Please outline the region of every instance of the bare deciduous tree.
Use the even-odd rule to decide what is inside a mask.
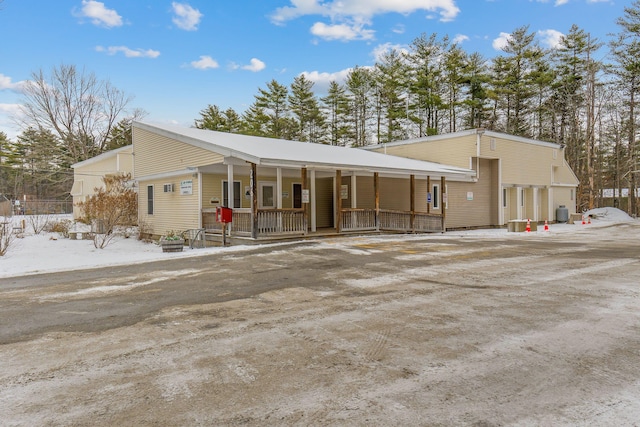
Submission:
[[[111,85],[109,81],[99,81],[93,73],[77,70],[74,65],[61,65],[53,68],[50,76],[46,76],[42,70],[32,73],[32,79],[25,86],[22,107],[23,116],[20,122],[26,128],[30,127],[49,129],[59,137],[65,150],[68,163],[72,164],[92,157],[104,151],[112,129],[132,98],[126,96],[123,92]]]

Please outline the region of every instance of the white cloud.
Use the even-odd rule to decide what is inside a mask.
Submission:
[[[333,20],[344,18],[363,18],[367,20],[376,15],[391,13],[410,14],[419,10],[439,13],[441,21],[449,21],[454,19],[461,10],[455,4],[455,0],[377,0],[373,1],[367,0],[337,0],[321,3],[317,0],[291,0],[291,6],[277,8],[271,16],[273,22],[280,23],[306,15],[320,15],[329,17]]]
[[[540,37],[542,44],[550,48],[556,49],[560,46],[561,40],[564,34],[555,30],[550,29],[546,30],[542,30],[538,31],[538,36]]]
[[[262,61],[256,58],[252,58],[250,61],[250,64],[240,67],[244,70],[252,71],[253,72],[258,72],[263,70],[266,66],[266,64]]]
[[[197,61],[193,61],[189,64],[194,68],[203,70],[210,69],[214,69],[219,67],[219,66],[218,62],[211,57],[209,56],[204,55],[199,57],[201,58]]]
[[[451,21],[459,14],[460,10],[455,4],[455,0],[329,0],[323,3],[319,0],[290,0],[291,5],[278,8],[270,15],[272,22],[279,25],[302,16],[317,15],[327,18],[331,23],[316,22],[311,29],[312,34],[327,40],[371,40],[374,36],[374,30],[364,28],[370,25],[374,16],[390,13],[397,13],[407,15],[420,10],[438,13],[441,21]],[[395,32],[403,32],[403,27],[396,27]]]
[[[15,139],[19,133],[19,129],[15,121],[21,116],[22,112],[22,106],[19,104],[0,104],[0,132],[4,132],[9,139]]]
[[[344,24],[328,25],[317,21],[311,28],[310,31],[315,36],[328,40],[340,40],[344,41],[357,40],[370,40],[374,38],[375,31],[365,29],[360,25],[352,25]]]
[[[26,83],[25,81],[13,82],[12,81],[11,77],[5,75],[0,73],[0,90],[9,90],[17,92],[21,92],[23,87]],[[9,105],[8,103],[3,105]]]
[[[349,68],[333,73],[314,71],[309,72],[305,71],[301,73],[307,79],[314,83],[314,92],[326,93],[328,90],[330,82],[334,81],[338,83],[338,84],[342,84],[346,81],[347,77],[352,70],[352,68]]]
[[[404,45],[394,44],[390,43],[386,43],[377,46],[374,48],[371,54],[375,60],[375,62],[381,62],[382,57],[386,54],[393,50],[397,51],[401,53],[408,54],[410,50]]]
[[[92,23],[95,25],[109,28],[121,26],[123,25],[122,17],[113,9],[109,9],[105,7],[104,3],[92,0],[82,0],[82,6],[80,12],[75,13],[76,16],[83,18],[90,18]]]
[[[469,40],[469,37],[465,35],[461,34],[457,34],[452,40],[453,43],[456,44],[460,45],[461,44],[464,42]]]
[[[203,15],[198,9],[195,9],[186,3],[173,2],[172,5],[173,12],[175,15],[171,21],[179,28],[188,31],[195,31]]]
[[[511,38],[511,34],[507,33],[501,32],[499,36],[495,39],[494,39],[492,43],[492,47],[496,50],[502,50],[506,47],[508,43]]]
[[[405,32],[405,26],[401,24],[399,24],[394,27],[391,31],[397,34],[404,34]]]
[[[125,46],[110,46],[108,47],[96,46],[95,50],[99,52],[105,52],[109,55],[114,55],[120,52],[126,56],[124,57],[135,58],[143,57],[148,58],[157,58],[160,54],[160,52],[155,50],[150,49],[146,50],[140,49],[131,49]]]

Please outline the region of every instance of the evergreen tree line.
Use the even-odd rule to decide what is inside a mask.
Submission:
[[[332,81],[322,97],[314,93],[314,83],[302,74],[289,85],[272,80],[259,90],[247,111],[240,112],[211,105],[201,111],[195,122],[195,127],[227,132],[354,147],[452,132],[472,128],[480,128],[562,144],[565,148],[565,157],[580,180],[578,203],[580,210],[603,204],[602,189],[627,189],[635,195],[640,167],[638,156],[637,100],[640,89],[640,0],[634,0],[617,21],[619,31],[606,44],[574,25],[554,49],[544,49],[527,26],[514,29],[501,54],[489,60],[476,53],[467,53],[447,37],[423,34],[414,40],[406,50],[390,49],[371,67],[354,67],[343,82]],[[41,198],[66,198],[74,176],[70,165],[131,142],[130,122],[145,116],[143,111],[127,112],[128,97],[108,83],[68,65],[61,65],[47,77],[42,71],[34,73],[25,88],[21,132],[13,142],[0,132],[0,194],[18,198],[24,194]],[[630,197],[628,206],[618,205],[632,214],[638,214],[637,197]]]
[[[244,113],[211,105],[201,111],[194,125],[202,129],[354,147],[453,132],[473,128],[480,128],[562,144],[569,164],[580,180],[578,203],[580,209],[590,209],[604,204],[602,189],[628,189],[634,194],[640,167],[638,163],[638,134],[636,102],[640,86],[640,2],[636,0],[618,20],[619,32],[607,45],[574,25],[555,48],[543,48],[527,26],[515,29],[500,55],[488,61],[477,53],[467,53],[446,37],[424,34],[414,40],[406,50],[390,49],[371,67],[354,67],[343,82],[332,81],[324,97],[314,94],[314,84],[304,75],[297,76],[289,86],[273,80],[258,91],[253,102]],[[629,206],[616,204],[634,214],[638,213],[636,198],[630,198]]]

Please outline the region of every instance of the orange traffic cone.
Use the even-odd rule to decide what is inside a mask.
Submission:
[[[526,230],[524,230],[528,233],[532,231],[531,230],[530,219],[527,219],[527,221]]]
[[[544,231],[546,232],[549,231],[548,221],[545,219],[544,227]]]

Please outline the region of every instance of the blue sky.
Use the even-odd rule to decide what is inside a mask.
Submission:
[[[144,109],[148,114],[145,120],[190,126],[209,103],[225,109],[231,107],[241,114],[254,100],[254,95],[272,79],[288,86],[298,74],[307,73],[320,93],[331,79],[341,81],[351,67],[373,65],[378,53],[390,47],[405,47],[423,33],[456,38],[465,52],[479,52],[489,59],[499,53],[500,41],[516,28],[527,25],[543,45],[551,44],[574,23],[601,41],[609,41],[608,34],[620,31],[615,23],[632,0],[229,0],[54,0],[3,0],[0,4],[0,26],[3,34],[0,46],[0,129],[14,139],[18,131],[11,122],[21,100],[20,87],[36,71],[42,70],[48,75],[52,67],[64,64],[83,68],[133,97],[130,107]]]

